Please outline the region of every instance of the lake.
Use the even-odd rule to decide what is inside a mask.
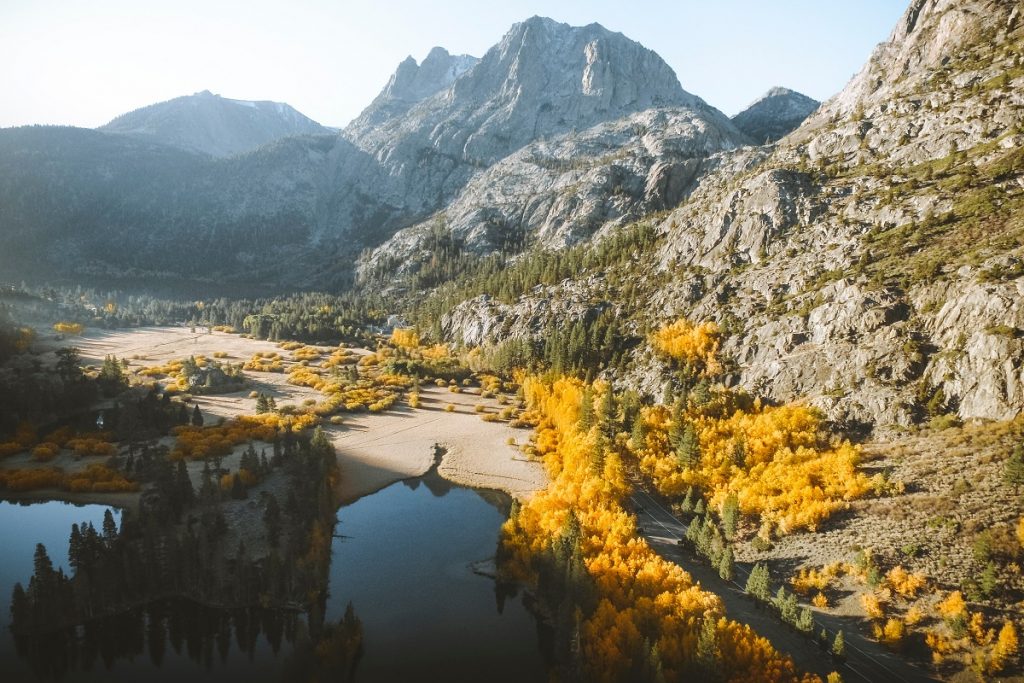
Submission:
[[[540,681],[546,678],[537,622],[518,597],[499,598],[494,581],[473,571],[471,565],[494,556],[500,524],[507,518],[509,499],[501,494],[455,486],[435,474],[399,483],[338,509],[325,610],[326,624],[337,624],[350,603],[362,626],[362,647],[353,671],[355,681],[434,680]],[[6,627],[0,634],[0,681],[40,680],[59,676],[66,681],[222,681],[226,680],[271,681],[302,679],[313,650],[306,635],[308,616],[271,610],[219,610],[176,599],[159,601],[77,629],[73,635],[56,635],[29,652],[16,653],[14,638]],[[0,502],[0,605],[5,625],[14,582],[28,583],[36,543],[44,543],[55,566],[68,571],[68,542],[71,523],[91,522],[99,529],[106,507],[97,505],[77,506],[55,501],[23,505]]]

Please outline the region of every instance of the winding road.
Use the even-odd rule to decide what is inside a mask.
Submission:
[[[859,632],[863,620],[850,617],[840,617],[815,611],[815,634],[824,627],[832,637],[838,630],[843,630],[847,656],[846,663],[836,662],[812,640],[783,623],[771,610],[755,603],[743,590],[750,568],[736,563],[736,580],[726,582],[707,564],[699,560],[691,548],[677,544],[685,535],[685,525],[651,495],[634,482],[634,492],[631,497],[643,537],[660,556],[679,565],[704,587],[720,597],[730,618],[749,625],[759,634],[769,640],[776,649],[790,656],[799,669],[819,674],[824,679],[830,671],[838,671],[846,682],[861,681],[868,683],[914,683],[936,681],[928,673],[894,654]]]

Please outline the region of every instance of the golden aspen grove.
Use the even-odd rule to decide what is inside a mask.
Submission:
[[[550,562],[563,563],[568,593],[576,598],[572,617],[582,665],[591,679],[605,681],[645,679],[683,680],[713,671],[727,681],[780,681],[801,680],[791,663],[748,627],[726,619],[719,598],[695,585],[684,570],[658,556],[636,532],[636,520],[623,506],[629,488],[623,460],[628,454],[623,433],[604,440],[597,425],[582,429],[579,422],[581,403],[588,394],[578,379],[527,377],[522,381],[530,418],[537,422],[535,445],[550,476],[550,485],[518,510],[505,525],[502,548],[509,560],[504,570],[515,579],[537,582]],[[600,392],[611,391],[607,384],[598,386]]]

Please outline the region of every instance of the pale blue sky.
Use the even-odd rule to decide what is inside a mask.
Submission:
[[[655,50],[674,68],[684,88],[732,115],[771,86],[785,85],[821,100],[835,94],[864,63],[875,45],[885,39],[906,7],[908,0],[658,0],[562,0],[558,3],[523,0],[501,2],[397,0],[317,0],[222,2],[215,0],[0,0],[0,127],[33,123],[67,124],[94,127],[137,107],[206,89],[231,98],[285,101],[322,124],[340,126],[352,118],[375,96],[399,62],[409,54],[420,61],[433,45],[478,56],[500,39],[512,23],[537,14],[578,25],[596,21]]]

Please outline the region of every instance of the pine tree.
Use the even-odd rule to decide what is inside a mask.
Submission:
[[[267,396],[263,393],[259,393],[256,400],[256,414],[264,414],[269,412],[269,405]]]
[[[729,494],[723,504],[721,518],[722,519],[723,531],[726,539],[732,540],[735,536],[738,521],[739,513],[738,499],[736,494]]]
[[[83,555],[83,540],[78,523],[72,525],[70,536],[68,556],[69,556],[69,564],[73,570],[77,573],[81,567]]]
[[[682,512],[687,513],[693,512],[694,508],[694,504],[693,500],[694,496],[694,487],[689,485],[685,496],[681,505]]]
[[[843,631],[839,630],[834,638],[831,649],[831,654],[837,659],[841,661],[846,659],[845,646]]]
[[[587,431],[593,426],[594,420],[593,397],[592,390],[589,385],[582,392],[579,414],[579,423],[581,431]]]
[[[718,652],[716,619],[712,615],[702,618],[700,631],[698,638],[696,653],[696,659],[699,666],[708,674],[712,674],[718,669]]]
[[[199,407],[198,404],[194,407],[191,418],[191,425],[198,427],[202,427],[204,424],[204,419]]]
[[[630,443],[630,447],[634,453],[637,453],[646,447],[647,426],[642,416],[638,415],[633,423]]]
[[[104,512],[104,516],[102,524],[103,542],[109,548],[116,542],[118,535],[117,527],[111,511],[108,507]]]
[[[766,565],[762,563],[757,563],[749,574],[745,587],[745,591],[756,599],[763,602],[767,602],[770,597],[770,578],[769,571]]]
[[[813,614],[808,607],[803,607],[798,614],[795,625],[798,630],[808,634],[812,633],[814,626],[814,621]]]
[[[730,546],[726,546],[723,550],[718,568],[719,574],[722,579],[726,581],[732,581],[735,575],[734,562],[734,557],[733,552]]]

